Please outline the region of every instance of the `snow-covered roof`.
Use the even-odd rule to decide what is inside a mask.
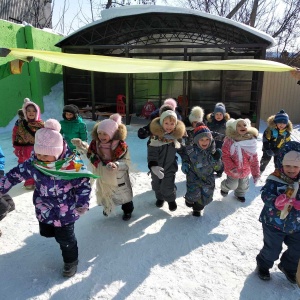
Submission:
[[[87,26],[82,27],[68,36],[64,39],[59,42],[61,42],[71,37],[79,32],[96,25],[116,18],[135,15],[151,13],[164,13],[189,15],[193,15],[217,21],[222,23],[231,25],[237,27],[250,33],[268,42],[270,47],[275,46],[275,40],[271,36],[264,32],[239,22],[223,17],[195,10],[185,8],[169,6],[147,5],[129,5],[131,6],[126,6],[108,9],[101,11],[101,19],[98,20],[86,25]]]

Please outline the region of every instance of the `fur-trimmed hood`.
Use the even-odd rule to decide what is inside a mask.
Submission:
[[[150,126],[150,131],[152,135],[157,136],[160,138],[163,138],[165,134],[165,132],[160,124],[160,118],[158,117],[151,121]],[[184,123],[182,121],[178,120],[175,129],[171,134],[174,138],[175,139],[179,139],[183,137],[186,131]]]
[[[120,124],[119,126],[118,124],[118,128],[113,137],[112,140],[120,140],[124,141],[126,139],[127,135],[127,129],[125,125],[124,124]],[[98,140],[98,135],[97,130],[98,126],[101,121],[100,122],[96,122],[92,130],[91,135],[92,139],[94,140]]]
[[[268,127],[271,127],[269,128],[273,129],[277,128],[275,121],[274,123],[275,115],[273,115],[271,116],[267,119],[267,123]],[[291,133],[293,129],[293,126],[291,121],[289,120],[287,125],[285,129],[287,129],[285,130]]]
[[[207,121],[207,122],[211,123],[215,120],[214,115],[214,113],[209,113],[209,115],[208,113],[206,117]],[[225,113],[224,118],[225,122],[227,122],[230,118],[230,117],[229,113]]]
[[[231,126],[226,128],[226,136],[236,141],[238,141],[250,139],[254,137],[255,138],[257,138],[259,134],[258,130],[254,127],[250,126],[247,128],[247,133],[243,136],[242,136],[236,132],[238,131],[234,130]]]

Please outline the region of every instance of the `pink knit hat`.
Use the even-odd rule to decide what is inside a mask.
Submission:
[[[27,117],[26,110],[29,105],[30,107],[30,105],[34,107],[36,111],[36,114],[35,121],[40,120],[40,109],[38,105],[30,100],[29,98],[25,98],[24,101],[24,105],[23,103],[22,109],[24,116],[25,120],[29,121],[27,119]]]
[[[164,101],[164,105],[167,105],[172,107],[174,111],[175,111],[175,110],[177,106],[177,102],[172,98],[168,98]]]
[[[97,129],[97,133],[100,133],[98,132],[102,131],[109,135],[110,139],[112,139],[118,129],[119,125],[122,123],[122,119],[121,115],[117,114],[112,114],[109,119],[106,119],[100,122]]]
[[[60,135],[61,126],[59,122],[57,120],[53,119],[48,119],[45,123],[43,128],[39,129],[36,133],[35,135],[35,139],[34,150],[36,154],[49,155],[55,156],[56,160],[62,154],[63,150],[63,138],[61,134]]]

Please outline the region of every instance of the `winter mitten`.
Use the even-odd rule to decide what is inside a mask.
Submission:
[[[267,155],[270,156],[274,156],[275,155],[273,151],[271,150],[266,150]]]
[[[187,174],[189,172],[189,168],[190,168],[189,164],[185,162],[184,164],[183,162],[181,169],[184,174]]]
[[[293,207],[297,210],[300,210],[300,201],[299,201],[294,198],[292,199],[292,203]]]
[[[108,169],[113,170],[117,169],[117,164],[112,162],[109,162],[106,166]]]
[[[282,194],[278,196],[275,201],[275,207],[279,210],[283,210],[286,204],[289,204],[287,203],[292,202],[292,200],[288,198],[287,197],[285,194]]]
[[[76,208],[75,209],[76,213],[81,216],[87,212],[88,208],[84,207],[78,207]]]
[[[139,129],[138,132],[138,137],[141,139],[147,139],[145,138],[149,137],[150,133],[146,128],[143,127]]]
[[[164,174],[163,171],[164,173],[164,168],[163,168],[159,166],[155,166],[151,167],[151,171],[160,179],[163,179],[164,178]]]
[[[75,147],[76,145],[76,150],[81,154],[86,154],[88,149],[88,145],[87,143],[82,141],[81,139],[77,138],[73,138],[72,140],[71,138],[71,142]]]
[[[214,161],[217,161],[221,158],[222,154],[222,150],[218,148],[216,150],[212,155]]]

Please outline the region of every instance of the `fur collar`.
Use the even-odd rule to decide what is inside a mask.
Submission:
[[[126,139],[127,135],[127,129],[125,125],[124,124],[120,124],[112,139],[112,141],[115,140],[120,140],[124,141]],[[100,122],[96,122],[92,130],[91,135],[92,139],[97,141],[98,139],[97,128]]]
[[[209,113],[209,115],[208,113],[206,117],[207,121],[207,122],[211,123],[215,121],[214,114],[215,113]],[[230,118],[230,115],[227,113],[225,113],[223,120],[225,120],[226,123]],[[216,122],[218,122],[217,120]]]
[[[165,133],[162,126],[160,124],[160,118],[158,117],[154,119],[153,119],[150,124],[150,130],[152,134],[153,135],[158,137],[159,138],[163,138]],[[179,139],[183,137],[186,131],[184,123],[182,121],[178,120],[175,129],[171,134],[174,138],[175,139]]]
[[[273,129],[277,128],[275,121],[274,123],[275,115],[273,115],[271,116],[267,119],[267,124],[269,128]],[[287,125],[285,129],[287,130],[285,131],[292,132],[293,128],[292,122],[289,120]]]

